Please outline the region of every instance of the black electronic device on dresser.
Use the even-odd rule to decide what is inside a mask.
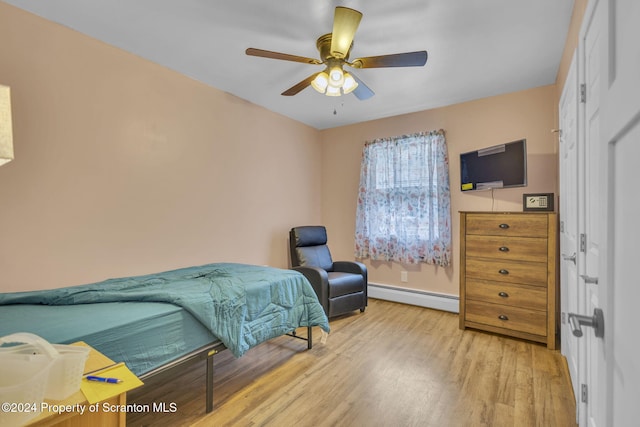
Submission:
[[[526,139],[510,142],[460,154],[461,191],[486,190],[500,188],[521,187],[527,185],[527,162]]]

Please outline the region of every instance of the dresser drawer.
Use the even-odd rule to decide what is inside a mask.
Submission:
[[[483,235],[508,236],[533,237],[547,238],[548,218],[546,215],[527,214],[490,214],[492,215],[468,213],[466,217],[466,232],[469,236],[478,234]]]
[[[547,263],[547,238],[541,238],[516,237],[506,236],[498,236],[468,235],[466,241],[466,257],[483,257],[507,260],[518,260]]]
[[[469,278],[466,283],[466,298],[470,300],[482,301],[494,304],[503,304],[521,308],[543,311],[547,310],[547,292],[545,288],[511,284],[507,283],[491,282]]]
[[[468,321],[527,333],[537,335],[543,336],[547,335],[547,315],[546,311],[533,310],[504,305],[468,300],[466,304],[466,308],[465,319]]]
[[[528,262],[495,260],[466,257],[466,278],[483,279],[489,281],[493,281],[515,283],[546,287],[547,285],[547,263],[534,263]]]

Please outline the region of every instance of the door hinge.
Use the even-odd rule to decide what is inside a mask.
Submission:
[[[581,384],[581,402],[586,403],[588,403],[588,388],[587,384]]]
[[[580,236],[580,252],[586,253],[586,235],[585,233],[581,233]]]
[[[586,103],[586,85],[587,84],[583,83],[581,84],[580,85],[580,102],[582,103]]]
[[[560,221],[560,232],[564,232],[564,221]]]

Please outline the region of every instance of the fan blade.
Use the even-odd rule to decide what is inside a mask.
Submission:
[[[375,93],[355,75],[351,72],[352,77],[355,79],[358,84],[358,86],[354,89],[352,93],[360,100],[365,100],[371,98]]]
[[[322,64],[321,60],[305,57],[276,52],[253,48],[249,48],[244,52],[248,55],[268,58],[282,60],[312,64]]]
[[[359,58],[355,59],[352,63],[347,64],[355,68],[371,68],[394,67],[425,66],[428,56],[426,51],[418,51],[416,52],[412,52],[396,54]]]
[[[353,9],[338,6],[335,10],[333,28],[331,39],[331,55],[337,58],[343,58],[347,57],[350,48],[358,26],[362,17],[362,13]]]
[[[311,85],[312,80],[320,73],[315,73],[288,89],[284,91],[281,95],[286,96],[292,96],[297,94],[307,87]]]

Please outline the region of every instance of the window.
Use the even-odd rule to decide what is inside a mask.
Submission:
[[[450,200],[447,147],[443,131],[438,131],[376,140],[366,143],[363,152],[358,199],[356,222],[355,254],[357,258],[370,258],[374,260],[396,261],[408,264],[425,263],[447,266],[451,260]]]

